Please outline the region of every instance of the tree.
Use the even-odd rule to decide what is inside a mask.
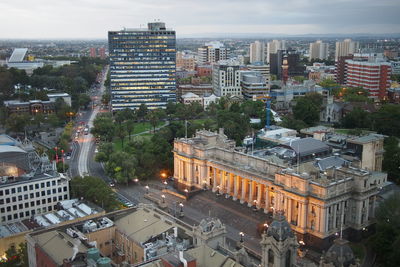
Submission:
[[[147,114],[148,113],[148,109],[146,105],[143,102],[139,107],[139,108],[136,113],[138,117],[138,119],[143,120]]]
[[[24,266],[28,267],[29,263],[27,249],[27,245],[25,242],[21,242],[23,243],[20,243],[17,250],[13,247],[12,247],[7,250],[5,254],[6,254],[7,261],[3,263],[3,262],[0,261],[0,265],[3,266]]]
[[[376,112],[372,115],[373,125],[373,129],[380,133],[391,136],[395,136],[400,137],[400,105],[389,104],[385,104]]]
[[[175,113],[176,111],[176,106],[177,106],[175,102],[169,101],[167,103],[166,109],[166,113],[169,115],[171,115]]]
[[[159,118],[157,113],[156,110],[153,110],[147,114],[147,120],[149,121],[153,128],[153,129],[154,134],[155,132],[156,127],[159,122]]]
[[[79,94],[79,98],[78,96],[79,102],[79,106],[83,106],[85,110],[86,108],[87,110],[87,108],[91,101],[91,98],[86,94]]]
[[[13,82],[13,75],[6,69],[2,67],[0,69],[0,93],[1,93],[7,97],[9,97],[14,93]]]
[[[98,114],[93,123],[93,127],[91,130],[92,134],[99,137],[103,140],[110,142],[112,141],[115,130],[115,126],[113,122],[110,114],[106,113],[100,113],[102,114]]]
[[[6,123],[6,129],[7,131],[18,132],[23,132],[27,123],[30,119],[30,116],[27,114],[19,114],[13,113],[7,118]]]
[[[92,176],[86,176],[84,177],[75,177],[70,181],[71,189],[71,193],[72,197],[79,198],[83,197],[85,199],[96,204],[97,205],[103,207],[106,211],[110,211],[114,210],[117,206],[117,201],[114,193],[110,187],[100,178]]]
[[[342,119],[341,123],[344,128],[367,128],[370,126],[370,122],[369,113],[366,111],[358,107],[356,107],[350,112]]]
[[[104,93],[106,94],[103,94],[101,102],[104,103],[102,104],[108,106],[111,99],[111,95],[108,93]]]
[[[127,133],[127,132],[124,126],[122,125],[117,125],[116,130],[117,131],[115,131],[119,139],[121,140],[122,148],[124,147],[124,138],[126,137]]]
[[[400,266],[400,255],[398,252],[398,248],[400,244],[400,193],[397,192],[392,195],[381,204],[378,209],[376,213],[376,231],[375,235],[371,239],[371,244],[377,256],[378,261],[384,266]]]
[[[132,155],[128,153],[121,151],[116,151],[110,155],[108,162],[106,164],[106,169],[108,173],[112,176],[120,183],[127,183],[131,180],[135,178],[135,174],[136,164],[137,163],[136,158]]]
[[[307,124],[303,121],[301,120],[297,120],[291,117],[285,116],[287,117],[283,117],[282,122],[279,124],[283,127],[291,129],[296,129],[294,130],[300,131],[300,129],[307,128]]]
[[[134,121],[130,119],[131,120],[127,120],[125,123],[125,125],[128,135],[129,141],[131,141],[131,136],[133,132],[135,127],[135,123]]]
[[[304,122],[309,126],[311,126],[320,120],[319,119],[320,107],[316,105],[314,101],[310,98],[304,97],[296,99],[298,100],[293,110],[294,119],[298,120],[302,120]]]
[[[385,139],[384,146],[383,164],[382,168],[388,174],[388,178],[398,184],[400,184],[400,150],[399,143],[397,138],[393,136],[392,136]]]

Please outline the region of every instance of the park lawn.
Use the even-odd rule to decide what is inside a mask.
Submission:
[[[357,129],[335,129],[334,131],[337,133],[341,134],[352,135],[353,135],[353,132]],[[372,133],[372,131],[364,130],[360,129],[360,133],[363,135],[365,134]]]
[[[152,125],[148,122],[138,122],[140,123],[135,123],[134,129],[132,133],[132,134],[136,134],[141,133],[146,131],[151,130],[153,129]],[[159,121],[156,127],[158,127],[166,123],[162,121]]]

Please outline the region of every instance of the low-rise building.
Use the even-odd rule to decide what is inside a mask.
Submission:
[[[48,97],[51,102],[56,102],[57,99],[63,99],[65,103],[69,106],[73,105],[72,104],[71,100],[71,96],[69,94],[65,93],[55,93],[53,94],[47,94]]]
[[[8,113],[11,114],[15,113],[18,114],[27,114],[31,115],[42,114],[50,114],[55,112],[55,103],[51,101],[33,100],[31,100],[27,102],[21,102],[18,100],[11,100],[7,101],[4,101],[4,104],[7,109]]]

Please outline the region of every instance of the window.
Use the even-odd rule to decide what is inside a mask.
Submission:
[[[40,192],[36,192],[36,197],[40,197]]]
[[[5,211],[5,208],[1,208],[0,211],[2,213],[6,212]]]
[[[3,196],[4,193],[3,190],[0,190],[0,196]]]
[[[18,201],[22,201],[23,197],[24,196],[20,195],[18,197]]]
[[[42,204],[46,204],[46,199],[42,199]]]
[[[28,194],[25,194],[24,196],[24,200],[27,200],[28,198]]]
[[[50,182],[49,180],[46,184],[47,187],[50,187]]]
[[[52,186],[55,186],[56,185],[56,181],[54,179],[52,182]]]
[[[8,220],[12,220],[12,215],[8,215],[7,218]]]
[[[16,213],[13,215],[14,219],[18,219],[18,214]]]
[[[68,199],[68,195],[66,195],[68,194],[64,195],[64,200],[67,200]]]
[[[10,194],[9,189],[6,189],[5,192],[6,195],[9,195]]]
[[[28,216],[26,217],[30,216],[30,212],[28,211],[27,211],[25,212],[25,216]]]
[[[56,188],[52,189],[52,193],[55,194],[56,193],[56,189],[54,189]]]
[[[47,190],[47,195],[50,195],[51,194],[51,190],[49,190],[51,189]]]
[[[39,184],[35,184],[35,189],[39,189]]]
[[[34,205],[34,201],[31,201],[30,204],[31,207],[35,206]]]
[[[29,185],[29,190],[33,190],[33,185]]]
[[[47,192],[43,191],[41,192],[41,196],[45,196],[45,193]]]
[[[56,202],[57,201],[57,197],[53,197],[53,202]]]
[[[9,206],[6,208],[9,213],[11,210],[11,206]]]
[[[23,204],[19,204],[19,209],[23,209]]]
[[[16,197],[12,197],[12,202],[16,202]]]
[[[11,191],[12,194],[15,194],[16,193],[16,189],[14,188],[12,188]]]
[[[66,192],[67,190],[67,186],[64,186],[63,191]]]
[[[30,195],[30,198],[34,198],[34,193],[30,193],[29,197]]]
[[[28,208],[29,207],[29,203],[27,201],[25,204],[25,208]]]
[[[45,183],[43,183],[45,182],[41,183],[41,188],[44,188],[45,187]]]
[[[14,211],[17,210],[17,205],[13,205],[13,209]]]
[[[6,198],[6,203],[10,203],[10,198]]]
[[[28,188],[27,186],[23,186],[24,193],[25,192],[29,189]]]
[[[24,217],[24,213],[22,212],[20,212],[19,215],[20,218]]]
[[[62,200],[62,196],[59,196],[58,199],[60,202]]]
[[[40,205],[40,200],[37,200],[36,203],[36,205]]]

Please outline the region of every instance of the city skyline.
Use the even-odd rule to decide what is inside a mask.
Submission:
[[[283,3],[275,0],[269,1],[253,0],[249,2],[221,0],[216,2],[208,0],[200,1],[157,0],[150,2],[142,0],[129,1],[125,0],[117,0],[112,2],[88,0],[58,1],[41,0],[33,2],[27,2],[19,0],[0,3],[0,9],[7,10],[0,19],[0,38],[45,38],[106,38],[108,30],[119,30],[125,27],[129,28],[141,25],[145,27],[147,22],[158,20],[165,22],[177,31],[177,37],[196,37],[220,34],[258,34],[281,35],[321,34],[392,33],[399,33],[400,23],[396,16],[400,9],[400,3],[394,0],[378,1],[358,1],[343,0],[327,2],[326,1],[290,0]]]

